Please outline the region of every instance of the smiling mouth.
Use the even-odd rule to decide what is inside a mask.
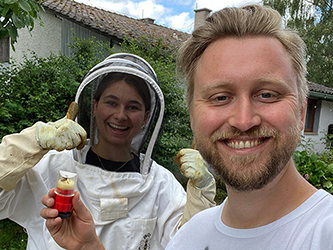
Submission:
[[[129,127],[119,126],[114,124],[108,123],[108,126],[114,129],[122,130],[124,131],[130,128],[127,128]]]
[[[229,147],[235,149],[243,149],[252,148],[257,146],[263,143],[267,138],[265,137],[266,138],[261,138],[253,140],[225,140],[225,144]]]

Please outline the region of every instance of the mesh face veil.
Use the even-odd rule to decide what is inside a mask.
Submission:
[[[144,162],[141,167],[141,173],[145,174],[149,172],[150,160],[153,148],[158,136],[162,124],[165,104],[163,94],[159,86],[157,77],[151,66],[143,59],[135,55],[126,53],[118,53],[111,55],[91,69],[84,78],[77,91],[75,100],[79,105],[79,111],[76,119],[79,124],[84,127],[87,132],[90,146],[95,145],[98,141],[98,129],[94,121],[93,114],[93,98],[98,87],[102,79],[109,73],[123,73],[133,75],[144,80],[148,87],[151,98],[150,112],[145,126],[133,139],[131,146],[131,151],[138,155],[142,150],[148,138],[150,138],[145,154]],[[153,131],[150,130],[154,127]]]

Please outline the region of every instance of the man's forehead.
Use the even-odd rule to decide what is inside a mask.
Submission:
[[[213,86],[216,81],[223,81],[228,83],[230,79],[235,78],[241,79],[241,77],[247,79],[248,75],[254,76],[258,75],[258,81],[265,76],[270,82],[278,80],[281,77],[288,78],[290,77],[294,79],[296,74],[292,62],[289,55],[282,44],[275,38],[265,37],[251,38],[253,37],[245,39],[231,38],[224,38],[216,41],[207,47],[198,61],[194,73],[194,83],[202,80],[212,82]]]

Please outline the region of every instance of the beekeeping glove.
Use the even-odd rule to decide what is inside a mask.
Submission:
[[[202,157],[198,150],[188,148],[184,148],[179,151],[176,156],[175,159],[176,164],[178,165],[183,176],[189,178],[192,185],[200,189],[204,188],[210,185],[214,180],[213,176],[208,170],[208,164]]]
[[[81,149],[84,147],[87,136],[86,132],[78,123],[74,122],[76,116],[78,111],[78,106],[76,102],[72,102],[65,117],[55,122],[47,122],[49,123],[39,122],[37,123],[36,132],[36,136],[38,144],[44,149],[54,149],[58,151],[61,151],[65,149],[69,150],[74,148]]]

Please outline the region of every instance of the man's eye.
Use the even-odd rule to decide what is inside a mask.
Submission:
[[[278,93],[274,92],[263,92],[259,94],[255,97],[258,101],[265,102],[274,102],[278,100],[280,96]]]
[[[223,101],[227,100],[227,96],[219,96],[215,98],[217,99],[215,100],[219,101]]]
[[[262,93],[261,96],[263,98],[270,98],[274,96],[270,93]]]

